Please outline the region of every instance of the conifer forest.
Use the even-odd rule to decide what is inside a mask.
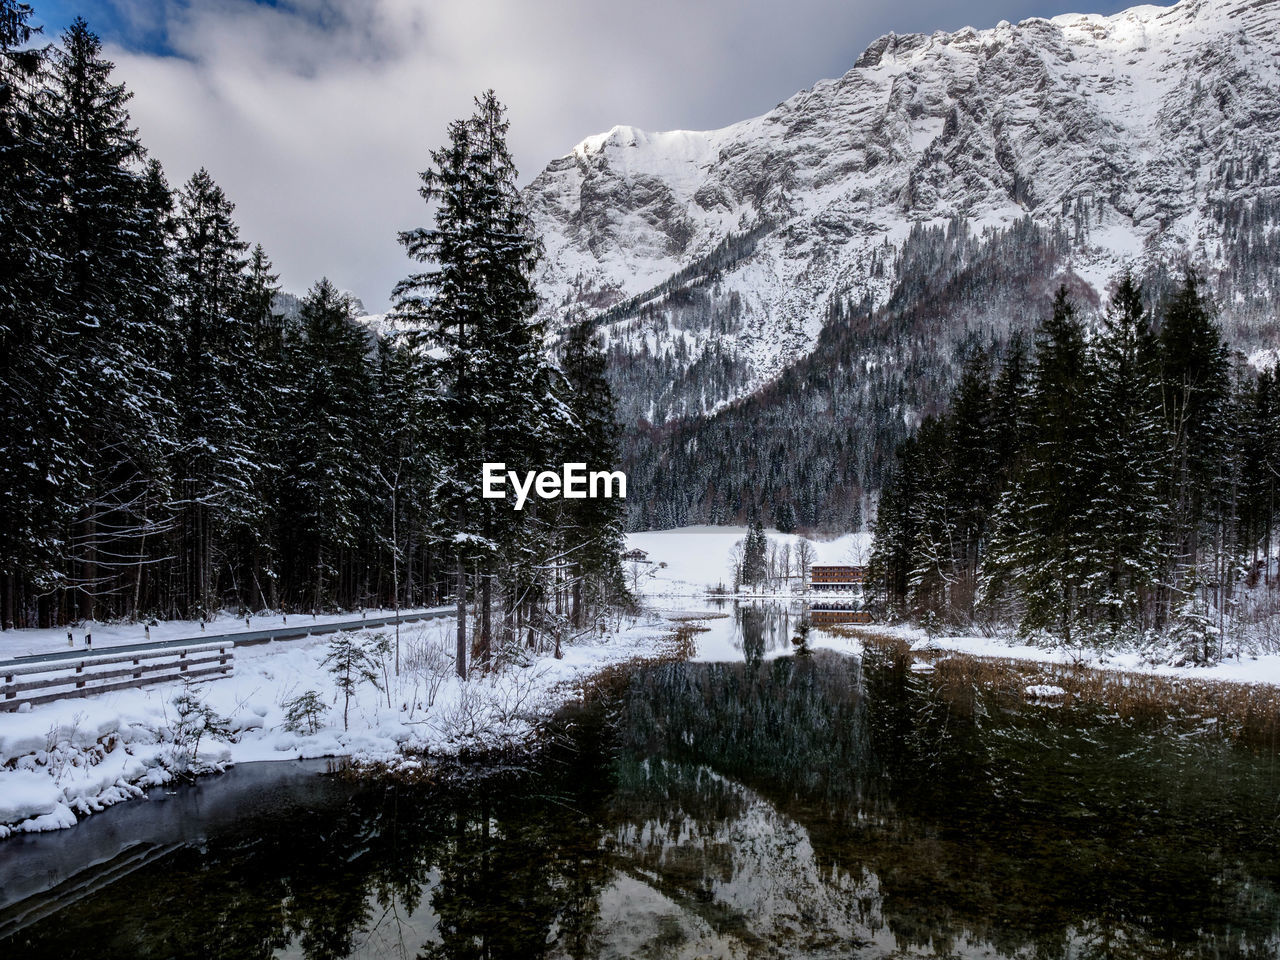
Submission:
[[[419,268],[394,289],[395,333],[376,333],[358,321],[350,297],[320,277],[302,298],[283,297],[266,250],[240,235],[233,202],[203,168],[174,187],[129,120],[130,96],[86,21],[78,18],[54,43],[34,44],[26,5],[4,1],[0,23],[0,621],[5,628],[57,625],[75,620],[211,618],[219,611],[307,611],[480,602],[480,656],[493,634],[554,617],[580,622],[626,597],[618,562],[622,532],[620,500],[537,501],[519,513],[480,497],[481,462],[613,464],[618,438],[601,349],[586,326],[568,331],[554,352],[534,314],[530,275],[540,253],[516,186],[503,107],[490,92],[476,99],[475,115],[452,124],[421,178],[423,226],[400,235],[404,251]]]
[[[1070,642],[1101,643],[1167,637],[1187,661],[1207,663],[1224,655],[1225,626],[1269,615],[1269,589],[1260,600],[1247,589],[1275,582],[1272,551],[1280,457],[1276,370],[1233,365],[1200,279],[1189,269],[1178,287],[1153,307],[1131,274],[1120,276],[1099,327],[1089,330],[1063,287],[1029,342],[1016,335],[1006,345],[971,348],[944,413],[926,418],[915,435],[900,444],[879,504],[870,569],[883,611],[939,626],[994,629],[1009,626]]]

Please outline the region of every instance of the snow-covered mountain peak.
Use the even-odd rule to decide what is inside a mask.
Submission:
[[[548,320],[614,306],[705,277],[711,256],[721,299],[733,294],[733,324],[690,329],[688,319],[648,317],[643,326],[625,309],[608,331],[615,345],[668,358],[681,370],[708,358],[711,348],[730,357],[741,382],[706,399],[707,409],[752,390],[812,349],[833,297],[850,294],[882,304],[898,279],[894,253],[915,226],[963,220],[974,230],[1006,227],[1026,217],[1071,233],[1070,270],[1096,298],[1116,271],[1158,252],[1165,259],[1184,256],[1212,272],[1226,265],[1224,238],[1238,205],[1280,193],[1280,0],[1185,0],[1172,6],[1138,6],[1113,15],[1075,14],[931,34],[888,34],[870,44],[847,73],[799,92],[761,116],[717,130],[652,133],[623,125],[586,140],[542,171],[526,192],[547,247],[539,288]]]

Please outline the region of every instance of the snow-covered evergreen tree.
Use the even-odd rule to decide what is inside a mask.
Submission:
[[[331,606],[331,591],[340,572],[339,554],[354,547],[364,526],[377,520],[372,514],[370,502],[374,493],[365,453],[369,446],[372,370],[367,360],[369,342],[364,332],[353,324],[351,298],[339,293],[326,278],[315,285],[303,301],[297,337],[288,346],[288,365],[296,377],[286,412],[285,481],[281,494],[283,552],[304,560],[296,568],[306,576],[302,583],[288,584],[291,599],[315,610]],[[311,596],[303,596],[304,583]]]
[[[11,0],[0,0],[0,629],[49,618],[47,598],[57,580],[65,527],[74,508],[78,473],[73,435],[68,427],[74,405],[61,356],[69,347],[53,303],[59,264],[54,248],[52,219],[57,208],[58,172],[45,121],[46,52],[29,44],[34,35],[29,5]]]
[[[178,545],[183,562],[183,580],[178,599],[180,609],[189,615],[210,612],[217,607],[217,577],[222,545],[238,530],[256,519],[251,496],[257,464],[247,427],[247,383],[255,382],[252,329],[237,312],[244,306],[245,245],[232,215],[235,208],[205,169],[194,174],[180,193],[177,221],[175,310],[177,323],[173,356],[174,393],[180,415],[177,437],[175,504],[183,515]]]
[[[754,588],[759,586],[765,579],[767,572],[767,559],[768,541],[760,518],[758,514],[752,517],[743,546],[743,552],[741,568],[741,582]]]
[[[1127,272],[1119,280],[1095,345],[1098,384],[1094,393],[1090,473],[1092,480],[1086,522],[1088,578],[1085,589],[1099,625],[1114,635],[1125,631],[1140,633],[1151,624],[1150,593],[1162,577],[1160,535],[1164,519],[1161,485],[1163,473],[1163,422],[1159,411],[1158,354],[1140,286]]]
[[[563,461],[587,463],[589,470],[613,470],[618,466],[620,430],[616,420],[614,399],[606,376],[608,364],[591,324],[581,322],[570,329],[563,345],[561,365],[567,385],[566,398],[571,415],[562,422],[566,433],[562,448]],[[563,501],[564,550],[574,569],[571,616],[576,626],[582,624],[584,603],[596,609],[621,597],[625,586],[619,559],[624,545],[625,503],[620,499],[598,497]]]
[[[144,152],[125,107],[131,94],[111,79],[113,65],[101,56],[101,42],[82,19],[75,19],[53,56],[47,107],[50,140],[62,178],[53,231],[60,267],[55,295],[58,314],[70,348],[62,359],[71,392],[65,402],[79,470],[75,525],[68,538],[66,582],[78,592],[80,616],[91,619],[96,597],[124,587],[119,574],[145,560],[145,539],[162,520],[154,511],[167,482],[165,455],[172,417],[163,362],[171,328],[164,298],[168,280],[168,254],[163,227],[168,200],[158,169],[143,166]]]
[[[487,656],[491,577],[505,541],[513,536],[521,519],[505,501],[483,500],[480,488],[483,462],[533,465],[553,448],[553,419],[559,412],[552,396],[541,327],[533,320],[536,303],[530,275],[540,252],[516,184],[516,171],[505,141],[507,126],[503,108],[490,90],[477,99],[473,116],[450,124],[448,144],[432,152],[432,165],[422,173],[421,196],[435,207],[434,225],[402,232],[399,239],[411,257],[429,266],[396,285],[395,314],[415,331],[412,338],[428,379],[440,385],[435,431],[439,463],[432,494],[439,522],[455,553],[455,592],[460,612],[466,600],[466,573],[472,566],[481,570],[484,609],[479,647],[481,656]],[[457,660],[459,675],[466,673],[465,616],[460,615]]]

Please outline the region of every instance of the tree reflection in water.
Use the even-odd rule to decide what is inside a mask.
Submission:
[[[1277,783],[1274,758],[1196,735],[1059,708],[1006,706],[966,688],[945,693],[903,661],[871,654],[866,662],[825,653],[765,660],[779,626],[742,614],[744,663],[667,665],[638,671],[627,683],[562,716],[541,753],[526,766],[446,788],[314,779],[284,803],[209,827],[202,844],[190,844],[0,941],[5,957],[338,957],[507,958],[863,956],[1212,957],[1274,955],[1280,948],[1277,842]]]

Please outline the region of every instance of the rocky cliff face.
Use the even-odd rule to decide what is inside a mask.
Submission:
[[[1067,248],[1043,283],[1073,279],[1084,301],[1096,303],[1120,268],[1185,257],[1215,279],[1229,330],[1260,345],[1259,318],[1274,317],[1275,237],[1280,210],[1280,0],[1184,0],[1170,7],[1140,6],[1113,16],[1071,15],[930,35],[884,36],[870,45],[847,74],[797,94],[764,115],[716,131],[651,133],[624,126],[587,139],[545,169],[527,188],[528,201],[548,249],[540,280],[543,310],[553,324],[573,315],[603,311],[616,365],[631,360],[650,371],[626,414],[655,423],[711,412],[754,391],[813,350],[837,300],[874,315],[903,283],[904,247],[913,228],[962,222],[976,238],[1026,219],[1066,237]],[[978,311],[965,322],[1001,322]]]

